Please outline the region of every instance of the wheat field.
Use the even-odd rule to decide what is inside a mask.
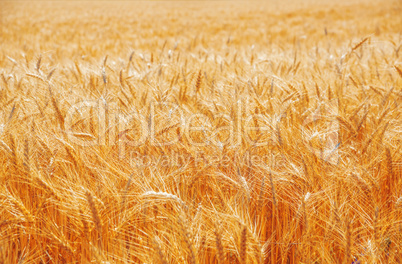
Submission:
[[[131,2],[89,1],[1,1],[0,8],[0,263],[251,263],[402,263],[402,1],[321,1],[271,0],[266,2],[218,1]]]

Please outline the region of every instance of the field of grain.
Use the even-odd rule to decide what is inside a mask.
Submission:
[[[402,1],[322,1],[270,0],[266,2],[198,2],[20,1],[0,2],[0,263],[242,263],[391,263],[402,263]]]

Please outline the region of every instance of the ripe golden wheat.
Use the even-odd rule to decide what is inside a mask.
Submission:
[[[402,263],[402,141],[402,1],[302,1],[271,1],[267,3],[221,2],[98,2],[1,2],[0,17],[0,263],[353,263]],[[226,144],[233,131],[237,144]],[[202,129],[188,131],[189,124]],[[153,143],[169,141],[174,143],[163,145]],[[76,142],[93,142],[85,145]]]

